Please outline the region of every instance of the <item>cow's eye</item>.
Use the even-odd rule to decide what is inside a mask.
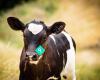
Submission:
[[[37,41],[38,40],[38,36],[34,36],[34,41]]]
[[[43,40],[46,40],[46,36],[43,36]]]
[[[26,37],[27,36],[23,35],[24,39],[26,39]]]

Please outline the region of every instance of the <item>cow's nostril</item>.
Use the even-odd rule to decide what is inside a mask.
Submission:
[[[37,55],[35,53],[32,57],[32,60],[36,61],[37,59]]]

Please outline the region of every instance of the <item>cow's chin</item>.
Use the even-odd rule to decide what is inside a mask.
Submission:
[[[37,65],[42,57],[41,55],[36,61],[35,59],[35,61],[30,58],[29,62],[30,64],[34,64]]]

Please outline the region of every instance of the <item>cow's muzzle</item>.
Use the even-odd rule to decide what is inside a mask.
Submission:
[[[31,60],[36,61],[37,61],[39,56],[34,52],[26,52],[27,56],[29,59],[29,61],[33,61]]]

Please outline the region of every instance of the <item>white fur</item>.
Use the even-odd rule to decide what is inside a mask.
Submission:
[[[43,30],[43,25],[39,24],[31,23],[28,25],[28,30],[32,32],[32,33],[36,35],[37,34]]]
[[[53,35],[56,35],[54,34],[50,35],[50,36],[53,40],[56,46],[56,41]],[[60,57],[60,55],[58,49],[57,48],[57,52]]]
[[[72,41],[72,37],[71,39],[70,35],[63,31],[62,33],[65,35],[68,40],[70,44],[70,49],[66,51],[67,55],[67,63],[64,70],[63,70],[67,77],[67,74],[69,70],[67,69],[70,69],[72,74],[72,80],[76,80],[75,69],[75,52],[74,47]],[[63,74],[62,72],[61,74]]]
[[[53,35],[54,35],[56,34],[52,34],[48,37],[52,38],[56,46],[56,41]]]
[[[52,76],[47,79],[48,80],[57,80],[59,79],[54,76]]]
[[[65,33],[67,32],[62,31],[63,35],[64,34],[68,40],[70,44],[70,49],[66,50],[67,56],[67,63],[61,74],[62,75],[66,75],[67,77],[67,74],[70,68],[72,75],[72,80],[76,80],[75,69],[75,52],[73,44],[72,39],[69,34]],[[53,40],[56,46],[56,41],[53,35],[50,35],[50,36]],[[66,60],[63,60],[63,66],[65,62],[64,61]],[[59,55],[59,52],[58,53]]]

